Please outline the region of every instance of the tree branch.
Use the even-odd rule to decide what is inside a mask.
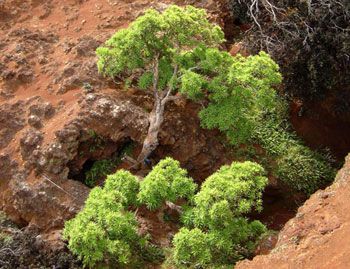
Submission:
[[[159,98],[158,90],[159,76],[159,52],[155,57],[153,71],[153,91],[154,97],[156,98],[156,102]]]

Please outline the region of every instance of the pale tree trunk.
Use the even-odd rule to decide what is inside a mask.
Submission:
[[[143,162],[146,158],[148,158],[151,153],[155,150],[159,143],[158,136],[160,129],[162,122],[163,124],[164,116],[164,112],[165,102],[162,101],[164,100],[157,99],[159,100],[155,100],[155,106],[151,112],[149,116],[149,126],[147,135],[143,143],[143,147],[142,150],[137,159],[138,164],[139,163]]]
[[[155,100],[154,106],[149,116],[149,126],[147,134],[143,144],[142,150],[137,159],[137,164],[143,163],[157,147],[159,144],[158,136],[160,129],[161,125],[164,120],[164,112],[165,106],[168,101],[175,100],[178,98],[171,95],[172,87],[170,84],[165,90],[161,91],[158,90],[159,72],[159,55],[156,55],[153,71],[154,72],[153,81],[153,93]],[[174,79],[178,71],[178,66],[176,65],[174,69],[173,77]]]

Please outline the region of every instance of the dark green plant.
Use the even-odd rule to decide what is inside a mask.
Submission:
[[[333,179],[335,175],[335,169],[332,167],[329,155],[322,154],[311,150],[303,144],[301,140],[290,130],[290,126],[285,116],[286,106],[281,102],[274,110],[265,114],[264,119],[256,128],[254,134],[255,139],[265,150],[269,158],[273,160],[275,164],[272,168],[272,173],[292,189],[303,192],[310,195],[318,189],[323,187]]]
[[[98,160],[93,163],[93,165],[90,170],[85,173],[85,179],[84,183],[88,186],[91,187],[95,186],[97,181],[102,178],[105,177],[112,172],[115,167],[115,164],[111,161],[113,160],[106,159],[104,160]]]

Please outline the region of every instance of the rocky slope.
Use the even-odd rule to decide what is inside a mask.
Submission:
[[[148,8],[164,9],[170,4],[192,4],[209,9],[212,20],[222,23],[218,14],[224,9],[220,6],[223,1],[160,1],[142,0],[132,1],[66,0],[62,1],[54,0],[0,0],[0,208],[14,221],[21,226],[34,228],[49,238],[60,235],[54,231],[61,229],[65,220],[72,217],[81,207],[89,191],[87,187],[77,180],[89,163],[117,154],[128,143],[132,142],[138,151],[147,127],[147,114],[152,105],[152,97],[136,91],[123,89],[122,84],[117,91],[114,84],[98,75],[94,50],[118,29],[126,26]],[[179,160],[197,180],[201,180],[224,163],[228,162],[225,146],[218,138],[218,133],[201,129],[196,115],[200,107],[183,100],[168,107],[163,130],[160,136],[160,145],[153,157],[155,162],[166,155],[170,155]]]
[[[329,187],[324,190],[318,191],[307,200],[303,206],[299,208],[297,214],[293,219],[289,220],[280,233],[278,237],[278,241],[275,247],[270,254],[257,256],[251,261],[242,261],[234,268],[239,269],[289,269],[293,268],[304,269],[322,269],[337,268],[335,269],[349,268],[350,264],[350,259],[349,255],[350,251],[349,237],[350,231],[350,206],[349,202],[350,194],[350,155],[348,155],[345,165],[338,173],[334,183]]]
[[[147,126],[147,114],[152,105],[152,98],[146,94],[132,90],[126,91],[121,84],[117,91],[114,85],[97,74],[94,49],[117,30],[125,26],[149,7],[164,9],[169,3],[191,4],[208,9],[211,19],[223,25],[228,20],[226,0],[178,0],[174,1],[128,0],[0,0],[0,208],[18,225],[40,234],[40,245],[46,242],[58,249],[64,248],[57,244],[64,221],[72,217],[82,206],[89,191],[78,179],[88,163],[111,156],[119,152],[127,143],[134,142],[136,155],[145,134]],[[339,177],[345,177],[346,167],[339,175],[337,183],[326,192],[315,194],[300,211],[297,218],[289,222],[282,233],[290,237],[280,236],[277,249],[268,256],[258,257],[252,262],[242,262],[238,268],[257,268],[256,261],[266,262],[275,260],[282,267],[260,267],[265,268],[282,268],[290,264],[294,269],[293,257],[300,257],[300,242],[314,243],[313,238],[334,242],[334,251],[346,248],[346,237],[339,233],[348,222],[345,209],[349,186],[340,182]],[[166,117],[160,137],[160,145],[152,157],[155,162],[168,154],[179,160],[196,180],[202,180],[223,164],[232,161],[229,152],[218,132],[201,130],[197,116],[199,105],[182,100],[167,107]],[[333,246],[325,244],[325,248],[306,248],[309,252],[305,259],[313,259],[317,253]],[[285,260],[271,257],[283,251],[288,256]],[[279,213],[274,207],[270,207],[268,216]],[[285,222],[293,212],[279,217]],[[339,236],[339,244],[331,240],[333,235]],[[158,229],[158,224],[148,224]],[[33,258],[40,248],[35,248]]]

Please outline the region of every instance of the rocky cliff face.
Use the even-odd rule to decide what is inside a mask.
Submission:
[[[339,171],[333,184],[324,190],[318,191],[307,200],[303,206],[299,208],[296,216],[287,222],[278,237],[278,241],[275,247],[270,254],[257,256],[251,261],[246,260],[239,263],[235,268],[238,269],[288,269],[293,268],[304,269],[310,269],[349,268],[350,264],[350,235],[350,205],[349,201],[350,197],[350,155],[348,155],[344,167]]]

